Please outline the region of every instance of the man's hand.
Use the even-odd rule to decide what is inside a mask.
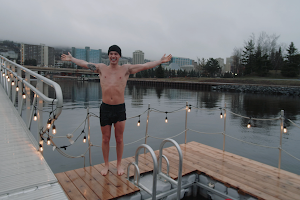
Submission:
[[[171,54],[166,57],[165,55],[166,55],[165,53],[164,55],[161,59],[161,62],[164,63],[169,62],[171,60],[172,56]]]
[[[62,54],[61,56],[61,60],[64,61],[71,61],[72,57],[72,56],[68,51],[68,55]]]

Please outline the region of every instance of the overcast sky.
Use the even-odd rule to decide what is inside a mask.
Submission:
[[[274,34],[279,35],[278,43],[289,45],[292,41],[300,51],[300,29],[299,24],[300,14],[299,10],[300,4],[299,0],[188,0],[83,0],[0,0],[0,16],[1,20],[0,33],[0,39],[31,44],[38,44],[42,43],[48,46],[63,46],[81,48],[88,46],[92,49],[102,49],[105,53],[110,45],[116,44],[121,47],[123,56],[132,57],[132,53],[136,50],[143,50],[146,59],[157,60],[165,53],[178,57],[185,57],[193,59],[202,58],[222,58],[231,57],[234,47],[243,47],[245,42],[249,39],[253,32],[257,37],[263,31],[270,35]]]

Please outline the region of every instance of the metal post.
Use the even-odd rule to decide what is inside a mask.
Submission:
[[[88,127],[88,137],[89,151],[89,158],[90,166],[92,166],[91,150],[90,145],[91,147],[90,136],[90,122],[89,111],[89,107],[87,107],[87,113]]]
[[[283,128],[284,113],[284,110],[281,110],[281,117],[280,122],[281,120],[280,125],[280,139],[279,154],[279,158],[278,169],[282,168],[281,167],[281,156],[282,142]]]
[[[43,107],[43,99],[37,95],[37,117],[38,121],[37,132],[37,137],[40,145],[42,143],[41,136],[40,137],[40,132],[43,127],[43,111],[42,113]],[[43,87],[44,89],[43,84],[44,84],[39,78],[37,81],[37,85],[36,87],[39,91],[43,93]],[[43,152],[44,151],[40,152],[43,156]]]
[[[225,150],[225,141],[226,127],[226,102],[224,105],[224,124],[223,139],[223,153]]]
[[[23,88],[22,80],[19,80],[18,82],[19,90],[17,94],[18,94],[18,111],[21,116],[22,108],[22,102],[23,104],[22,97],[22,86]],[[20,77],[22,77],[22,72],[20,68],[17,68],[17,75]]]
[[[188,102],[186,102],[186,110],[185,123],[185,145],[187,142],[187,121],[188,107]]]
[[[145,144],[147,144],[148,129],[149,118],[150,110],[150,102],[148,105],[147,120],[146,124],[145,139]],[[144,150],[144,155],[146,152],[146,147]]]
[[[30,92],[30,88],[26,86],[25,85],[25,90],[26,100],[25,98],[26,106],[26,119],[28,120],[30,117],[30,98],[31,100]],[[30,74],[25,72],[25,81],[29,83],[30,83]],[[27,125],[29,128],[29,123]]]

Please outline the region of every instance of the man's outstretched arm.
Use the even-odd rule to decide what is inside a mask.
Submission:
[[[128,71],[129,69],[130,74],[134,74],[141,71],[153,68],[156,66],[161,65],[159,64],[165,63],[170,61],[172,57],[171,53],[170,55],[166,56],[164,55],[160,60],[156,61],[148,62],[143,64],[129,65],[128,67]]]
[[[68,55],[64,54],[61,55],[61,60],[64,61],[70,61],[74,63],[79,66],[89,69],[95,72],[97,72],[98,69],[97,68],[95,64],[93,63],[89,63],[86,61],[74,58],[68,51]]]

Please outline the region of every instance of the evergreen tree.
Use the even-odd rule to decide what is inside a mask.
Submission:
[[[299,75],[300,59],[300,54],[299,56],[298,51],[295,47],[293,42],[292,41],[287,50],[287,55],[285,56],[286,60],[285,59],[283,67],[281,71],[281,72],[283,76],[292,77],[297,77],[295,76]]]
[[[250,74],[254,71],[255,61],[255,44],[253,40],[251,39],[244,48],[245,50],[243,52],[242,58],[242,62],[245,67],[245,74]]]
[[[160,66],[155,69],[155,73],[157,78],[164,78],[164,70],[161,65],[158,65]]]
[[[217,60],[212,58],[208,59],[208,60],[204,68],[204,71],[210,75],[212,77],[214,77],[216,73],[220,72],[220,66]]]

